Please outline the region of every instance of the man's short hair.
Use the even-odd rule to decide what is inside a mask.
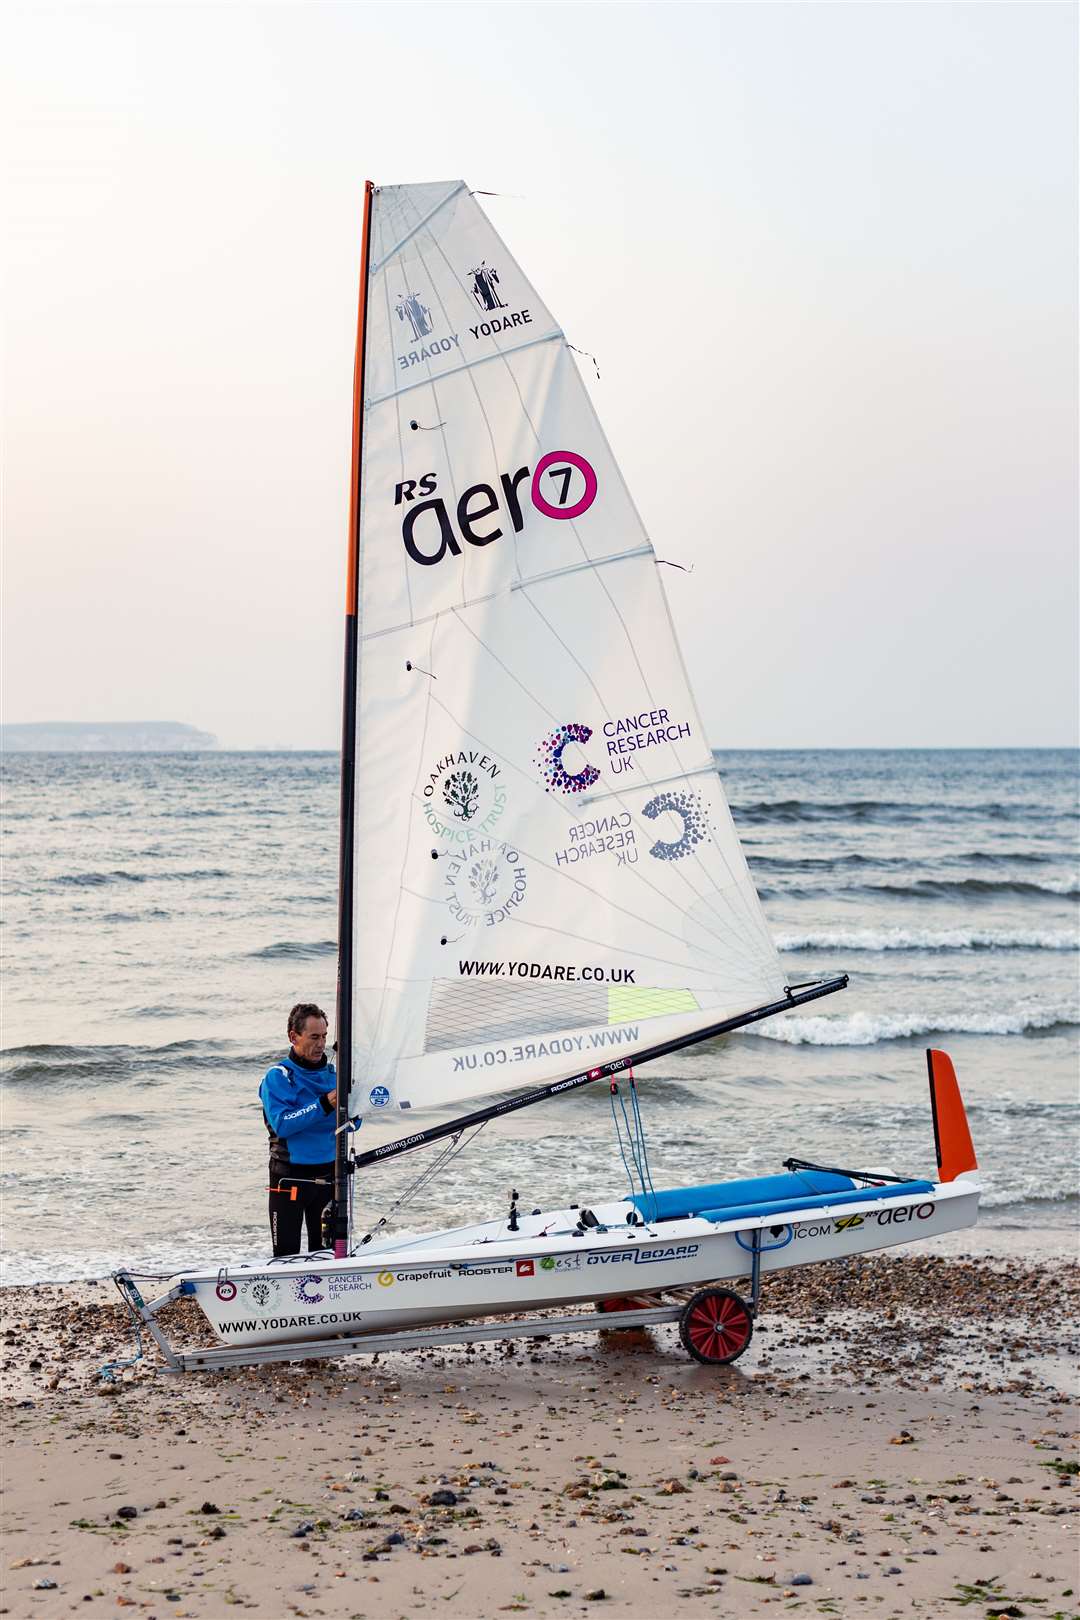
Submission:
[[[288,1019],[287,1031],[290,1036],[297,1033],[303,1033],[308,1018],[313,1017],[327,1021],[325,1012],[317,1005],[313,1003],[298,1003],[291,1009]]]

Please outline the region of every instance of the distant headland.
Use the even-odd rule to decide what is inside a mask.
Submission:
[[[187,724],[174,722],[42,722],[38,723],[0,724],[0,751],[7,753],[52,752],[105,752],[150,753],[203,751],[218,749],[217,737]]]

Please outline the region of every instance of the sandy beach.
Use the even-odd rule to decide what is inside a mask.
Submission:
[[[426,1611],[461,1617],[609,1612],[628,1616],[799,1613],[1072,1616],[1079,1610],[1075,1381],[1080,1267],[921,1255],[824,1266],[771,1279],[750,1352],[731,1369],[707,1369],[687,1360],[670,1328],[426,1353],[169,1378],[151,1355],[108,1385],[95,1376],[102,1359],[130,1353],[123,1312],[107,1283],[5,1290],[2,1301],[5,1353],[4,1614],[53,1616],[137,1607],[143,1615],[215,1618],[242,1607],[262,1616],[407,1617]],[[172,1308],[178,1338],[201,1331],[188,1305]]]

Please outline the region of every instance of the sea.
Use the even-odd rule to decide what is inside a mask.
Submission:
[[[10,1284],[104,1276],[121,1264],[159,1273],[266,1254],[266,1136],[256,1091],[267,1065],[285,1049],[286,1010],[300,998],[334,1008],[338,759],[331,753],[10,755],[3,770],[2,1053],[3,1280]],[[845,971],[850,988],[813,1006],[656,1062],[637,1074],[655,1186],[776,1171],[786,1157],[925,1176],[934,1163],[924,1050],[931,1043],[954,1057],[986,1185],[980,1233],[1012,1233],[1013,1251],[1077,1247],[1080,855],[1076,753],[1070,750],[721,752],[716,759],[790,983]],[[625,1191],[606,1087],[597,1086],[492,1124],[427,1187],[409,1196],[423,1156],[407,1156],[356,1177],[356,1217],[363,1229],[391,1211],[397,1229],[463,1223],[500,1213],[515,1188],[523,1208],[602,1201]]]

